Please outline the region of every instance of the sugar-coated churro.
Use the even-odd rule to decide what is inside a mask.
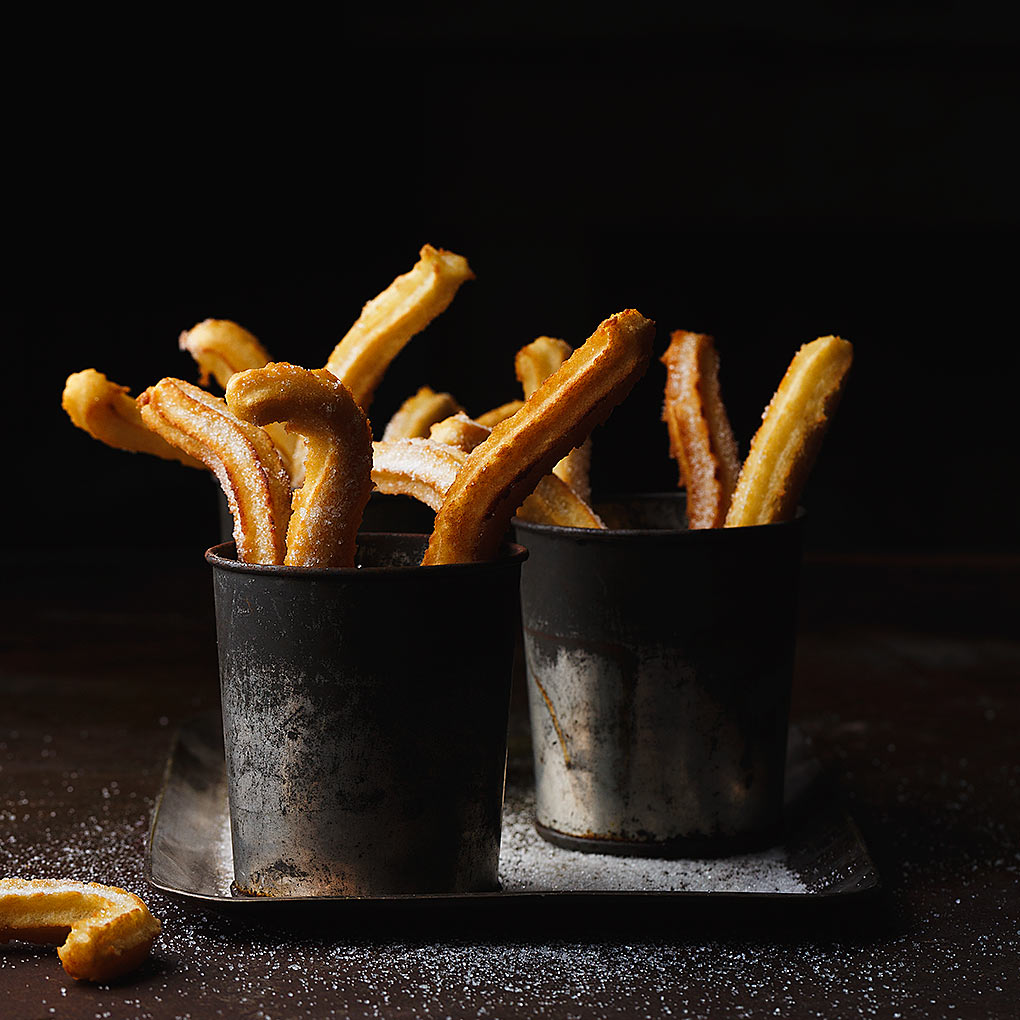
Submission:
[[[437,422],[463,410],[460,404],[448,392],[438,393],[427,386],[423,386],[413,395],[405,400],[391,418],[384,429],[382,437],[384,441],[402,438],[427,438],[431,427]]]
[[[175,460],[190,467],[203,468],[202,463],[166,441],[144,425],[135,400],[129,394],[128,388],[112,382],[103,374],[91,368],[71,374],[66,381],[62,397],[62,406],[76,426],[110,447],[130,452],[144,452],[169,460]]]
[[[543,336],[520,348],[515,357],[515,370],[526,400],[547,377],[557,370],[569,357],[572,352],[570,345],[561,339]],[[586,501],[590,499],[591,441],[589,437],[581,446],[571,451],[553,467],[552,473],[562,479],[579,496]]]
[[[421,250],[419,260],[409,272],[396,278],[385,290],[365,305],[359,318],[335,347],[325,366],[346,385],[361,406],[367,410],[377,386],[391,362],[414,335],[420,332],[451,303],[459,287],[475,277],[464,257],[426,244]]]
[[[144,424],[169,442],[204,463],[216,476],[226,496],[234,522],[234,535],[238,559],[246,563],[283,564],[286,552],[286,535],[291,499],[290,478],[275,444],[261,428],[240,419],[229,410],[224,400],[190,383],[169,376],[147,390],[137,399]]]
[[[78,981],[105,982],[118,978],[137,968],[148,956],[161,927],[140,898],[118,887],[59,879],[36,879],[2,878],[0,882],[0,943],[13,940],[59,946],[58,955],[66,972]]]
[[[467,454],[457,448],[429,439],[415,437],[374,442],[372,480],[377,490],[384,493],[410,496],[434,509],[438,510],[457,475],[467,460]]]
[[[438,513],[424,561],[424,565],[489,560],[496,554],[513,514],[564,453],[581,444],[595,426],[605,420],[646,369],[654,336],[654,324],[632,308],[606,319],[587,342],[538,387],[519,412],[494,427],[488,439],[476,447],[457,476]]]
[[[681,481],[686,488],[688,526],[692,529],[723,527],[740,466],[737,449],[726,410],[721,398],[718,375],[719,361],[713,339],[710,335],[684,331],[674,331],[668,348],[661,359],[667,370],[663,418],[667,425],[671,454],[677,462]]]
[[[525,401],[521,400],[512,400],[489,410],[481,414],[474,419],[478,423],[490,428],[494,427],[498,423],[510,417],[523,407]]]
[[[270,356],[259,340],[251,333],[233,321],[220,319],[206,319],[180,334],[179,347],[193,356],[200,370],[199,384],[206,387],[213,377],[224,390],[231,377],[238,372],[262,367],[270,362]]]
[[[238,373],[231,378],[226,389],[227,407],[240,418],[257,426],[284,422],[289,432],[301,435],[305,442],[305,479],[295,494],[287,533],[285,564],[289,566],[352,567],[355,563],[356,534],[372,489],[372,436],[367,416],[343,384],[325,369],[311,371],[288,363],[272,363],[267,366]]]
[[[725,523],[726,527],[758,525],[792,519],[801,493],[843,389],[853,356],[852,344],[836,336],[824,336],[802,346],[791,362],[779,386],[767,407],[740,472]]]

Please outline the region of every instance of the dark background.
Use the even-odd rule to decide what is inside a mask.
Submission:
[[[812,548],[821,552],[1004,553],[1017,551],[1016,369],[1017,51],[1014,27],[973,5],[792,6],[718,5],[698,11],[618,8],[612,16],[525,5],[412,15],[343,16],[340,26],[188,23],[149,29],[130,46],[78,46],[71,23],[55,49],[38,28],[14,39],[26,66],[7,124],[14,184],[7,190],[8,305],[5,373],[12,396],[6,542],[13,546],[169,547],[189,556],[215,538],[215,494],[207,478],[172,464],[108,449],[72,427],[59,405],[65,377],[92,366],[137,392],[166,374],[196,379],[194,364],[177,349],[177,334],[204,317],[232,318],[256,333],[275,358],[318,368],[368,300],[412,265],[425,241],[464,254],[478,277],[394,362],[370,410],[376,435],[402,400],[422,384],[449,390],[474,414],[518,395],[512,355],[543,332],[580,344],[606,315],[633,306],[658,322],[657,356],[678,327],[713,333],[721,354],[723,394],[743,452],[791,356],[804,341],[835,332],[856,344],[853,375],[806,492]],[[595,437],[595,490],[671,488],[676,480],[660,415],[664,372],[659,361]]]

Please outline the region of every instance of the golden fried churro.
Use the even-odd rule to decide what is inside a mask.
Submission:
[[[180,335],[179,346],[193,355],[200,369],[199,385],[206,386],[214,378],[225,391],[231,377],[238,372],[265,367],[271,360],[269,354],[255,336],[230,320],[206,319]],[[299,447],[299,437],[286,431],[283,427],[274,423],[266,426],[265,430],[279,449],[291,479],[292,486],[299,485],[303,477],[303,455]]]
[[[199,384],[206,387],[214,377],[224,390],[232,375],[244,370],[262,367],[270,362],[270,356],[258,339],[236,323],[229,320],[206,319],[179,335],[179,349],[187,351],[193,356],[200,370]]]
[[[412,396],[406,399],[390,419],[385,428],[382,437],[383,441],[404,438],[428,438],[431,426],[437,422],[461,411],[461,405],[448,393],[437,393],[428,386],[423,386]]]
[[[654,336],[654,324],[632,308],[606,319],[587,342],[538,387],[519,412],[494,427],[488,439],[475,448],[455,480],[438,513],[423,564],[437,564],[486,560],[495,556],[513,514],[552,467],[569,450],[581,444],[595,426],[605,420],[647,368]]]
[[[520,349],[515,357],[515,370],[526,400],[547,377],[557,370],[569,357],[572,352],[570,345],[560,339],[543,336]],[[590,479],[591,443],[589,437],[580,447],[571,451],[553,467],[553,473],[564,481],[584,500],[590,500]]]
[[[2,878],[0,882],[0,943],[15,940],[59,946],[58,955],[66,972],[75,979],[93,982],[106,982],[122,976],[139,966],[148,955],[161,926],[140,898],[117,887],[67,880]]]
[[[723,527],[740,467],[737,449],[726,410],[721,398],[718,376],[719,360],[711,335],[675,330],[668,348],[661,359],[667,370],[663,419],[667,424],[671,453],[679,467],[681,483],[686,486],[688,527],[692,529]]]
[[[758,525],[792,519],[797,503],[841,394],[852,360],[852,344],[836,336],[825,336],[803,345],[793,359],[763,415],[762,423],[754,437],[740,473],[725,522],[726,527]]]
[[[516,516],[523,520],[565,527],[600,528],[606,527],[593,509],[560,478],[552,472],[541,479],[535,489],[518,509]],[[448,445],[469,453],[489,436],[492,430],[481,425],[462,413],[447,418],[432,427],[430,439]]]
[[[490,428],[502,421],[510,417],[523,407],[525,401],[519,400],[513,400],[492,409],[480,415],[474,419],[478,423]]]
[[[427,245],[421,249],[419,260],[409,272],[396,278],[389,287],[365,305],[359,318],[336,346],[325,367],[343,381],[361,406],[367,409],[377,386],[389,365],[409,340],[449,306],[462,283],[475,277],[465,258],[453,253]]]
[[[167,460],[175,460],[190,467],[203,468],[202,463],[170,444],[147,428],[143,422],[134,398],[129,396],[128,388],[111,382],[105,375],[93,369],[87,369],[68,376],[62,396],[62,405],[74,424],[107,445],[121,450],[149,453]]]
[[[138,396],[138,402],[144,424],[169,442],[201,461],[215,474],[226,496],[234,522],[234,534],[238,559],[246,563],[283,564],[286,552],[286,530],[290,515],[290,479],[276,446],[262,429],[240,419],[228,409],[225,401],[190,383],[167,377]]]
[[[227,407],[238,417],[257,426],[284,422],[289,432],[303,436],[306,450],[304,483],[294,492],[292,512],[287,532],[285,564],[289,566],[324,567],[354,567],[356,535],[372,489],[372,438],[368,418],[343,384],[326,369],[312,371],[285,363],[272,363],[267,366],[238,373],[229,380],[226,392]]]
[[[373,460],[372,479],[376,489],[384,493],[410,496],[436,510],[441,506],[444,498],[467,459],[467,454],[453,446],[422,438],[404,438],[373,443]]]

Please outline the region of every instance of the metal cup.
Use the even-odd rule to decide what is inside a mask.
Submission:
[[[232,542],[216,546],[205,554],[213,573],[235,886],[243,893],[282,896],[382,896],[483,891],[496,889],[509,699],[520,568],[528,553],[509,545],[495,562],[419,567],[428,538],[420,535],[360,534],[358,568],[328,569],[249,565],[236,561]]]
[[[571,529],[515,521],[516,538],[530,550],[522,572],[521,598],[536,790],[536,825],[546,839],[569,848],[596,852],[671,857],[721,854],[769,842],[781,824],[789,700],[793,665],[803,520],[757,527],[687,531],[683,493],[642,495],[598,507],[612,530]]]

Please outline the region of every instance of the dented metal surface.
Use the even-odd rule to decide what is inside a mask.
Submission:
[[[515,522],[516,534],[531,554],[522,571],[522,613],[536,782],[537,827],[544,837],[563,846],[606,853],[672,855],[724,853],[774,839],[782,814],[783,780],[803,521],[752,528],[689,532],[676,526],[683,517],[682,494],[638,496],[629,529],[626,504],[605,507],[605,515],[622,529],[596,532]]]
[[[524,550],[512,547],[495,563],[418,568],[426,539],[419,535],[359,535],[360,568],[331,570],[251,566],[232,560],[232,546],[218,546],[206,556],[213,568],[235,884],[241,891],[257,895],[363,896],[486,890],[496,887],[517,590]]]

